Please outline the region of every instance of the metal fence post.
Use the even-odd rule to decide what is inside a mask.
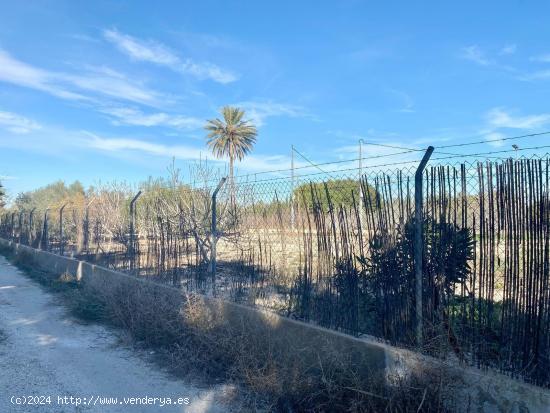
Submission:
[[[11,217],[11,237],[12,241],[15,241],[15,216],[16,212],[12,212]]]
[[[63,211],[67,204],[65,204],[60,208],[59,215],[59,237],[60,245],[59,247],[60,255],[64,255],[64,250],[63,231]]]
[[[89,252],[89,235],[90,237],[89,230],[90,232],[89,223],[89,213],[90,205],[94,202],[96,198],[94,196],[86,205],[84,221],[83,222],[83,240],[82,251],[84,251],[87,256]]]
[[[31,246],[32,246],[33,242],[33,229],[34,213],[36,209],[36,207],[35,207],[33,208],[32,208],[29,214],[29,220],[28,229],[29,227],[28,236],[28,245]]]
[[[49,237],[48,232],[48,216],[49,208],[46,208],[44,215],[43,226],[42,230],[41,243],[41,249],[47,251],[49,247],[48,246]]]
[[[212,208],[212,213],[210,241],[210,256],[209,271],[211,275],[212,279],[213,291],[215,288],[216,262],[216,244],[218,239],[217,228],[217,195],[219,191],[225,182],[227,177],[223,177],[218,184],[212,195]]]
[[[15,212],[13,212],[11,213],[10,230],[11,240],[14,241],[15,239]]]
[[[130,269],[132,272],[135,268],[135,261],[134,263],[135,255],[135,217],[136,213],[135,204],[140,195],[141,195],[142,191],[140,190],[133,198],[130,203],[130,235],[129,233],[130,239],[129,245],[130,265]]]
[[[295,169],[294,160],[294,147],[295,146],[291,145],[291,194],[290,198],[291,206],[291,228],[294,229],[295,227],[295,214],[294,201],[295,181],[295,174],[294,167]]]
[[[18,243],[21,244],[23,231],[22,225],[23,227],[23,219],[24,211],[20,211],[19,213],[18,226]]]
[[[362,151],[363,139],[359,139],[358,143],[359,145],[359,155],[358,159],[359,173],[359,177],[358,181],[359,185],[359,211],[358,216],[359,220],[358,225],[359,223],[359,231],[362,232],[362,228],[363,222],[362,218],[363,204],[363,196],[364,198],[362,183],[362,158],[363,156]]]
[[[84,220],[82,226],[83,235],[82,238],[82,248],[81,253],[84,252],[88,255],[89,237],[89,206],[87,206],[85,210],[85,215]]]
[[[429,145],[415,173],[415,227],[414,250],[415,277],[416,291],[416,338],[418,348],[423,346],[423,301],[423,239],[423,191],[422,187],[423,179],[423,172],[433,152],[434,148]]]

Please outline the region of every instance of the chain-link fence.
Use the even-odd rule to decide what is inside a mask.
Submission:
[[[197,180],[193,186],[177,182],[134,194],[114,191],[95,194],[86,205],[52,209],[48,211],[13,211],[2,215],[1,236],[39,248],[88,260],[190,291],[263,307],[287,316],[359,336],[372,335],[400,345],[415,347],[435,356],[459,360],[474,365],[494,368],[543,386],[550,387],[550,318],[549,265],[550,241],[549,158],[542,158],[506,160],[428,166],[421,176],[422,186],[415,187],[416,165],[398,169],[363,168],[305,174],[283,172],[278,176],[256,176]],[[415,189],[419,192],[424,213],[416,220]]]

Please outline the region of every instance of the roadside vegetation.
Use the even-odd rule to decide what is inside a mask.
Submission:
[[[417,376],[385,377],[379,372],[367,371],[354,354],[344,354],[319,343],[319,353],[303,347],[290,336],[282,334],[260,324],[247,323],[237,327],[220,321],[218,316],[198,298],[159,297],[159,292],[145,283],[133,283],[132,287],[116,285],[106,291],[88,288],[69,276],[42,272],[32,269],[30,256],[20,254],[9,258],[30,277],[48,290],[57,294],[73,315],[84,322],[101,322],[119,328],[131,337],[133,345],[155,352],[159,361],[176,375],[197,378],[206,383],[230,382],[239,390],[237,397],[242,404],[241,411],[266,411],[289,412],[314,411],[347,412],[442,412],[453,411],[453,393],[449,378],[441,371],[419,371]]]

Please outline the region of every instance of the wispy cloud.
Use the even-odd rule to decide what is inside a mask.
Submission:
[[[467,47],[462,48],[459,56],[463,59],[471,61],[479,65],[483,66],[487,66],[493,63],[485,54],[478,45],[472,45]]]
[[[59,75],[32,66],[13,58],[10,54],[5,51],[0,49],[0,81],[2,81],[46,92],[60,98],[74,100],[82,100],[86,99],[84,96],[69,90],[64,86],[57,84]]]
[[[550,63],[550,53],[544,53],[546,54],[542,54],[535,56],[533,56],[529,59],[532,61],[540,62],[545,63]]]
[[[494,128],[528,129],[538,128],[550,123],[550,113],[522,116],[514,116],[507,111],[501,108],[493,108],[487,113],[486,118],[489,125]]]
[[[550,70],[540,70],[542,71],[537,71],[525,74],[519,76],[518,79],[524,81],[530,81],[545,80],[550,79]]]
[[[488,54],[477,45],[472,45],[461,49],[458,57],[464,60],[470,61],[479,66],[494,69],[513,77],[518,80],[533,80],[537,75],[533,74],[533,79],[528,79],[531,75],[525,75],[522,70],[503,61],[511,55],[516,53],[518,47],[514,44],[504,46],[496,54],[495,52],[496,57]]]
[[[504,129],[531,130],[543,127],[550,124],[550,113],[546,113],[520,116],[512,114],[511,112],[502,108],[493,108],[486,113],[485,117],[486,125],[481,131],[482,136],[487,140],[490,146],[499,147],[503,146],[502,140],[505,135],[501,132]]]
[[[171,158],[174,157],[177,159],[191,161],[203,159],[210,154],[202,148],[199,148],[181,145],[171,145],[129,138],[113,138],[101,137],[93,133],[87,131],[82,133],[86,136],[85,145],[90,148],[115,155],[122,154],[126,156],[130,153],[134,153],[137,156],[154,156]],[[267,156],[257,155],[252,155],[247,157],[245,162],[235,164],[237,169],[246,173],[260,172],[270,170],[286,169],[290,167],[290,157],[282,155],[271,155]],[[211,159],[221,165],[226,163],[225,159]]]
[[[245,174],[262,173],[256,177],[258,179],[264,179],[270,176],[289,176],[290,174],[284,170],[289,170],[291,166],[291,157],[284,155],[250,155],[242,162],[240,162],[235,165],[237,173],[240,174],[247,173]],[[304,162],[295,160],[295,167],[305,166]],[[271,171],[279,171],[282,170],[282,172],[268,172]]]
[[[516,53],[517,49],[517,45],[515,44],[508,44],[501,48],[501,49],[499,52],[500,55],[511,55]]]
[[[45,123],[40,125],[39,129],[30,129],[23,135],[17,134],[17,132],[7,130],[0,139],[0,148],[13,149],[20,151],[39,154],[44,159],[63,159],[72,162],[75,160],[75,152],[82,156],[86,156],[85,150],[89,147],[86,144],[88,137],[84,136],[81,132]]]
[[[122,138],[108,138],[100,137],[92,133],[86,132],[89,137],[87,144],[91,148],[114,153],[128,151],[135,151],[151,155],[170,157],[187,160],[200,159],[202,151],[199,149],[186,146],[171,146],[158,143],[154,143],[142,140]]]
[[[301,117],[305,117],[313,119],[317,119],[303,107],[298,105],[268,101],[263,102],[253,101],[244,101],[235,104],[235,105],[244,109],[249,119],[255,123],[259,127],[263,126],[267,118],[283,116],[295,118]]]
[[[31,131],[40,129],[41,125],[34,121],[23,116],[18,115],[14,113],[0,111],[0,128],[3,128],[13,133],[18,134],[25,134],[31,132]]]
[[[97,37],[93,37],[86,34],[78,33],[74,33],[72,34],[67,35],[72,39],[84,42],[93,43],[99,43],[100,41]]]
[[[124,77],[98,73],[89,73],[86,75],[65,75],[63,78],[78,88],[91,92],[98,92],[103,95],[113,98],[142,104],[150,106],[157,106],[161,104],[162,98],[161,94],[150,89],[141,84],[137,84]]]
[[[505,136],[504,134],[490,130],[489,130],[482,133],[483,139],[486,140],[488,145],[495,147],[500,147],[504,146],[504,142],[502,140]]]
[[[368,46],[364,48],[354,51],[348,54],[349,58],[357,62],[366,63],[385,59],[393,57],[393,52],[389,48],[385,47]]]
[[[122,52],[131,58],[137,61],[144,61],[167,67],[176,72],[189,74],[201,79],[210,79],[223,84],[230,83],[238,79],[233,72],[223,69],[216,65],[208,62],[204,62],[198,63],[189,58],[183,59],[166,46],[158,42],[150,40],[141,40],[113,29],[102,31],[105,39],[112,43]]]
[[[136,138],[124,136],[106,136],[86,130],[79,130],[61,129],[44,124],[40,130],[33,130],[26,135],[24,139],[13,139],[15,132],[11,131],[6,132],[10,139],[0,139],[0,147],[21,150],[38,153],[56,158],[74,161],[75,155],[80,159],[85,156],[107,155],[138,163],[148,163],[154,160],[162,161],[173,157],[183,161],[196,161],[207,158],[223,169],[228,163],[227,159],[215,159],[204,145],[173,145],[156,138]],[[246,157],[245,162],[239,162],[234,166],[243,173],[253,173],[271,170],[286,169],[290,167],[290,157],[286,155],[274,154],[267,155],[255,154]],[[299,162],[295,162],[296,167],[303,164]]]
[[[398,90],[393,89],[389,89],[388,92],[395,96],[400,100],[402,101],[402,107],[397,110],[398,112],[407,113],[413,113],[415,112],[414,107],[414,102],[412,98],[408,93]]]
[[[139,82],[132,81],[125,76],[108,68],[89,69],[85,72],[76,74],[44,70],[18,60],[5,51],[0,49],[0,80],[20,86],[42,91],[63,99],[72,100],[94,102],[97,96],[101,96],[153,106],[157,106],[166,100],[165,96],[148,88]]]
[[[173,115],[161,112],[147,114],[135,108],[123,107],[109,107],[100,109],[101,112],[110,116],[115,124],[119,125],[120,124],[140,126],[151,127],[160,126],[169,127],[177,129],[196,129],[201,128],[204,124],[203,120],[193,117],[188,117],[180,115]]]
[[[550,69],[537,70],[529,72],[510,65],[503,64],[497,60],[489,57],[487,55],[477,44],[462,48],[462,49],[459,55],[460,58],[471,61],[480,66],[489,66],[511,74],[516,80],[525,81],[537,81],[550,79]],[[514,44],[503,47],[498,53],[500,56],[509,55],[516,53],[518,47]],[[533,56],[528,60],[535,62],[550,63],[550,54],[540,54],[542,55]]]
[[[116,30],[104,30],[103,33],[105,39],[112,43],[121,51],[133,59],[140,61],[145,61],[161,65],[177,65],[180,61],[178,57],[162,44],[152,41],[141,41],[128,35],[121,33]]]

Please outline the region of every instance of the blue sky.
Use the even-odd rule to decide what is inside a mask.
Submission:
[[[117,179],[133,182],[164,174],[172,155],[183,172],[187,163],[209,155],[204,145],[204,120],[215,117],[221,105],[241,105],[260,129],[255,152],[237,168],[242,173],[289,167],[291,143],[312,160],[321,162],[355,158],[358,139],[413,148],[481,139],[492,142],[463,149],[463,153],[508,149],[510,144],[497,138],[550,130],[550,2],[500,1],[468,2],[256,1],[144,2],[146,1],[0,1],[0,177],[11,195],[57,180],[81,180],[85,185]],[[518,142],[521,147],[550,144],[548,137],[541,136]],[[383,154],[389,149],[364,147],[365,157]],[[418,154],[405,155],[416,160]]]

